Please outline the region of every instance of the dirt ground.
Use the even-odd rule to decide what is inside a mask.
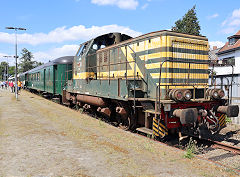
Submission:
[[[110,176],[114,177],[119,176],[232,176],[236,175],[232,171],[197,158],[189,159],[184,158],[184,152],[157,142],[152,141],[139,135],[124,131],[81,113],[70,109],[47,100],[43,98],[25,91],[20,92],[19,101],[16,101],[13,94],[5,90],[0,90],[0,176],[86,176]]]

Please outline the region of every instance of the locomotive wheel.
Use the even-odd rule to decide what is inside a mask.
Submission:
[[[127,115],[126,117],[122,117],[119,115],[118,115],[115,117],[119,120],[117,120],[119,124],[119,127],[124,130],[134,130],[136,126],[136,120],[135,118],[136,116],[132,114],[132,112],[129,105],[123,102],[119,102],[118,101],[117,106],[124,108],[128,114]]]
[[[124,130],[134,130],[136,126],[136,121],[135,120],[137,119],[133,118],[136,116],[130,115],[129,115],[127,119],[121,121],[121,123],[119,125],[120,128]]]

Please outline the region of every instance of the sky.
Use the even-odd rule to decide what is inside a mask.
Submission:
[[[14,65],[14,58],[4,58],[3,56],[11,56],[15,55],[15,35],[14,31],[5,29],[5,27],[19,27],[26,28],[26,31],[17,31],[18,55],[21,56],[21,49],[26,48],[32,52],[36,61],[47,62],[62,56],[70,55],[74,55],[77,51],[79,44],[97,36],[103,34],[110,32],[119,32],[127,34],[134,37],[147,33],[160,30],[168,30],[173,26],[178,19],[182,18],[187,11],[196,5],[196,11],[201,27],[201,34],[205,36],[209,39],[210,46],[215,46],[222,47],[227,40],[227,37],[236,33],[240,28],[240,0],[145,0],[0,0],[1,9],[0,14],[0,62],[7,61],[10,65]]]

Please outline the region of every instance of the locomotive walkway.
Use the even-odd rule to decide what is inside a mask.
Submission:
[[[144,137],[128,132],[124,131],[81,113],[70,109],[47,100],[43,98],[25,91],[20,92],[19,101],[16,101],[13,94],[6,90],[0,90],[0,176],[115,176],[216,176],[235,176],[232,172],[205,161],[196,158],[190,159],[184,159],[183,152],[167,146],[158,142],[152,141]]]

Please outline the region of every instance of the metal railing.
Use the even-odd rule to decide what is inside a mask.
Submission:
[[[213,73],[214,65],[216,65],[209,60],[206,60],[206,62],[202,62],[179,60],[174,60],[168,59],[161,62],[160,63],[159,78],[159,82],[156,88],[156,92],[155,111],[155,118],[156,116],[158,111],[161,112],[161,87],[164,86],[191,86],[194,88],[193,93],[195,99],[196,92],[195,94],[195,86],[204,86],[204,98],[206,98],[206,88],[210,86],[210,87],[215,86],[213,87],[219,86],[223,86],[222,84],[220,85],[213,85],[213,80],[214,76]],[[165,62],[184,63],[188,63],[188,79],[190,78],[190,74],[191,64],[208,64],[208,65],[212,64],[212,66],[211,85],[207,84],[189,84],[189,82],[185,84],[172,84],[174,83],[168,84],[161,84],[162,75],[162,71],[163,65]],[[229,84],[229,81],[226,77],[228,84],[227,86],[231,87],[231,95],[229,98],[229,91],[228,94],[228,102],[231,103],[232,101],[232,87],[233,77],[234,69],[232,64],[232,72],[231,77],[232,75],[231,84]],[[167,94],[167,89],[166,92]],[[161,114],[160,115],[161,117]]]

